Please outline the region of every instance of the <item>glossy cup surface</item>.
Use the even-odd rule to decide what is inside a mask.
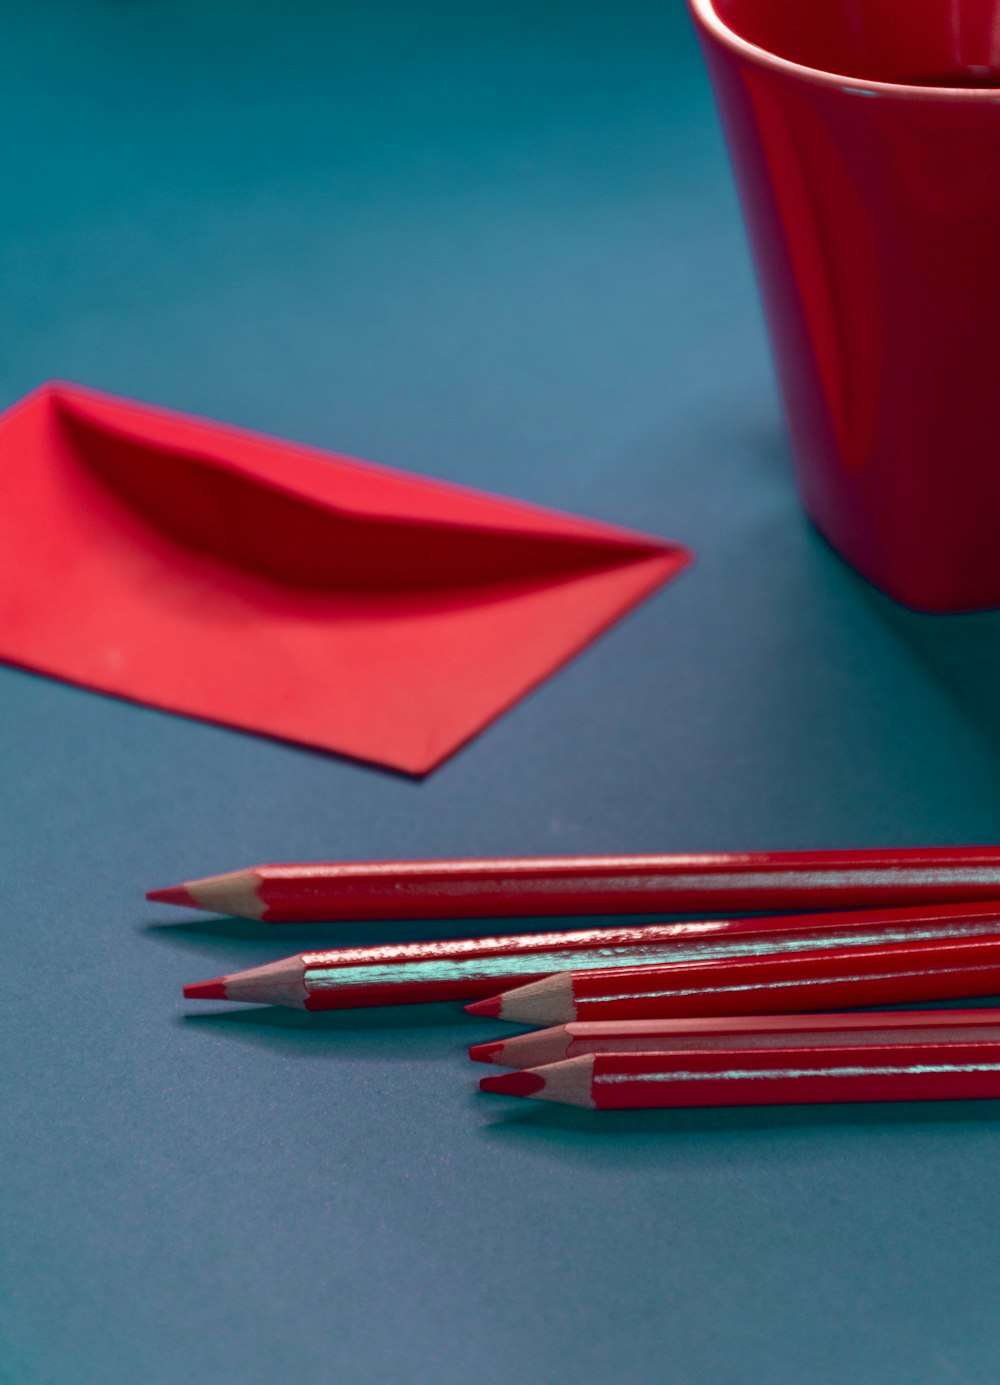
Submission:
[[[995,349],[1000,312],[1000,89],[1000,13],[1000,0],[909,0],[904,23],[896,0],[690,0],[733,160],[765,304],[801,492],[813,521],[849,562],[889,595],[919,610],[954,611],[1000,606],[1000,353]]]

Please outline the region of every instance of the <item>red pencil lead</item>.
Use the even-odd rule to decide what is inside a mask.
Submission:
[[[519,1096],[530,1096],[543,1089],[545,1085],[544,1078],[530,1071],[516,1071],[482,1078],[479,1085],[481,1091]]]
[[[478,1016],[482,1016],[490,1018],[497,1018],[501,1015],[502,1003],[502,996],[496,996],[477,1001],[469,1004],[464,1007],[467,1013]]]
[[[188,999],[228,999],[225,982],[226,978],[222,977],[196,983],[186,984],[183,989],[184,997]]]
[[[188,907],[195,907],[195,901],[187,890],[182,886],[175,886],[147,892],[146,899],[151,902],[178,905]]]
[[[498,1040],[470,1046],[469,1051],[469,1058],[475,1061],[486,1062],[491,1061],[491,1055],[504,1048],[504,1040]]]

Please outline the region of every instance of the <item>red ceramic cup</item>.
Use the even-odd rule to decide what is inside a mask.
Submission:
[[[929,611],[961,611],[1000,606],[1000,89],[1000,0],[703,0],[690,0],[729,143],[766,308],[802,496],[810,516],[836,549],[875,585],[906,605]]]

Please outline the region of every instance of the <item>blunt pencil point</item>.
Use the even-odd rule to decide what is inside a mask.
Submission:
[[[542,1090],[545,1085],[544,1078],[533,1072],[526,1070],[483,1077],[480,1081],[480,1090],[485,1092],[519,1096],[531,1096]]]
[[[184,997],[188,999],[228,999],[224,977],[214,979],[185,985],[183,989]]]
[[[503,1049],[505,1045],[503,1040],[498,1040],[470,1046],[469,1053],[470,1059],[481,1062],[492,1062],[492,1055]]]
[[[494,1018],[500,1017],[502,1006],[502,996],[496,996],[476,1001],[465,1006],[466,1012],[473,1015]]]
[[[195,907],[195,902],[186,888],[183,885],[148,891],[145,898],[151,902],[178,905],[188,907]]]

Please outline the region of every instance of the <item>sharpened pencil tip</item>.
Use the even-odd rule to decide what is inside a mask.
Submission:
[[[497,1040],[470,1046],[469,1051],[470,1059],[481,1062],[493,1062],[492,1056],[503,1049],[505,1045],[503,1040]]]
[[[148,891],[145,898],[151,902],[179,905],[190,907],[197,907],[195,901],[183,885]]]
[[[188,999],[228,999],[225,982],[226,978],[222,977],[214,979],[185,985],[183,989],[184,997]]]
[[[466,1012],[473,1015],[491,1018],[500,1018],[502,1006],[502,996],[495,996],[470,1003],[464,1007]]]
[[[534,1072],[526,1071],[517,1071],[486,1077],[480,1080],[480,1090],[485,1092],[524,1096],[530,1096],[542,1090],[545,1085],[544,1078]]]

